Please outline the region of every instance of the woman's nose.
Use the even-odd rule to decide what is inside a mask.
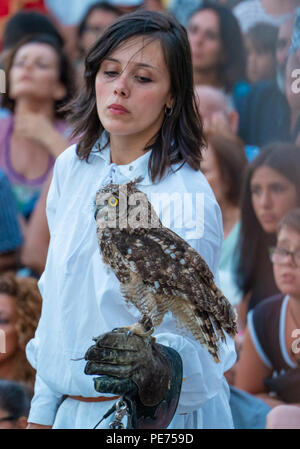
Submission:
[[[130,92],[129,89],[127,81],[125,78],[121,76],[116,80],[114,88],[114,93],[116,96],[120,96],[126,98],[128,97]]]
[[[262,207],[266,208],[270,208],[271,206],[271,197],[268,191],[263,191],[260,198],[260,203]]]

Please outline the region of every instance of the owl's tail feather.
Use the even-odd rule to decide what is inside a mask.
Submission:
[[[237,314],[235,310],[231,304],[218,287],[213,283],[212,289],[217,299],[218,304],[218,308],[212,311],[212,315],[214,316],[214,325],[217,320],[222,329],[224,329],[228,333],[230,337],[234,338],[237,333]]]
[[[188,304],[181,298],[177,298],[177,300],[172,302],[170,309],[174,316],[178,321],[182,328],[191,332],[195,339],[207,349],[217,363],[219,362],[218,349],[218,336],[215,334],[214,329],[207,312],[201,312],[195,308],[192,304]]]

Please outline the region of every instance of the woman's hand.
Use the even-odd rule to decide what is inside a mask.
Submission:
[[[35,113],[27,111],[26,113],[16,114],[14,126],[14,133],[19,136],[33,140],[45,147],[50,154],[56,158],[62,151],[67,148],[68,144],[67,140],[56,130],[52,122],[44,115],[40,113]]]

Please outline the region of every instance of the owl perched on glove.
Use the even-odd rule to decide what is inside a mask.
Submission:
[[[141,314],[141,320],[130,328],[132,332],[142,335],[151,332],[152,328],[160,325],[166,313],[170,311],[180,326],[189,331],[198,342],[205,346],[216,362],[219,362],[218,347],[219,338],[225,342],[225,330],[232,338],[236,333],[236,316],[232,306],[215,284],[213,276],[208,266],[199,253],[173,231],[163,226],[147,196],[136,187],[139,179],[123,185],[109,184],[96,193],[95,214],[98,241],[104,263],[111,267],[121,284],[121,292],[127,302],[137,307]]]

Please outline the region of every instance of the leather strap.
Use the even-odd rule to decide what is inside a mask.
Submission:
[[[74,400],[76,400],[84,402],[104,402],[111,401],[119,399],[120,396],[116,396],[106,397],[105,396],[93,397],[73,396],[67,396],[70,398]]]

